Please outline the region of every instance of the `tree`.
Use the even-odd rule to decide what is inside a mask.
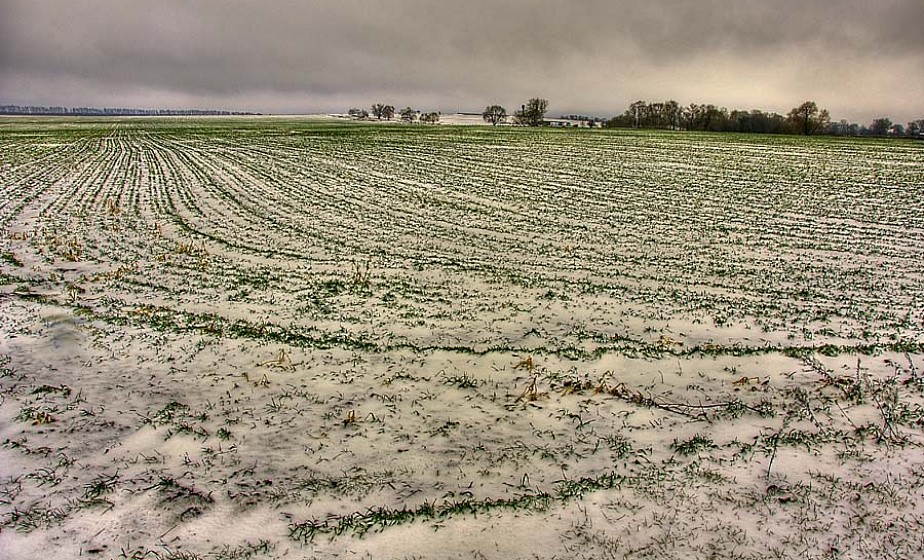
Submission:
[[[647,107],[647,102],[640,100],[639,101],[633,102],[626,111],[626,116],[631,120],[633,128],[639,128],[646,125]]]
[[[924,131],[924,119],[907,122],[905,131],[907,136],[912,137],[919,137]]]
[[[507,117],[507,113],[504,107],[497,105],[492,105],[487,107],[482,114],[483,120],[495,126],[501,122],[505,121]]]
[[[676,130],[680,129],[681,113],[681,108],[678,102],[674,100],[670,100],[664,103],[664,117],[668,125],[671,130]]]
[[[608,128],[630,128],[633,126],[633,122],[624,114],[621,114],[613,117],[607,120],[603,123],[603,127]]]
[[[411,123],[415,121],[417,117],[417,113],[413,108],[407,107],[401,111],[400,114],[402,121],[406,122]]]
[[[683,109],[683,120],[688,130],[711,131],[722,131],[727,129],[730,117],[726,108],[721,108],[711,104],[700,105],[693,103],[687,108]]]
[[[394,116],[395,110],[393,106],[380,103],[372,105],[372,113],[378,120],[385,119],[390,119]]]
[[[848,136],[850,131],[850,124],[846,119],[841,119],[839,122],[831,124],[830,129],[831,134],[838,136]]]
[[[788,119],[793,126],[794,132],[806,135],[814,134],[823,131],[830,123],[830,117],[827,110],[820,110],[814,101],[807,101],[798,107],[792,109],[788,115]]]
[[[420,115],[420,120],[422,123],[429,124],[437,124],[440,119],[440,113],[436,112],[431,112]]]
[[[548,107],[548,100],[537,98],[532,98],[515,113],[515,118],[519,124],[530,126],[541,126]]]
[[[870,133],[877,136],[883,136],[887,135],[892,126],[892,122],[889,118],[881,117],[873,121],[870,127]]]

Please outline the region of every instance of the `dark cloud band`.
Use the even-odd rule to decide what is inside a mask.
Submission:
[[[123,1],[1,0],[0,5],[0,102],[159,106],[175,104],[270,111],[329,111],[379,100],[437,109],[477,109],[495,101],[512,106],[535,94],[551,99],[553,110],[614,114],[635,98],[666,98],[778,110],[812,97],[837,115],[860,120],[885,113],[899,119],[921,117],[914,78],[924,70],[924,4],[918,0],[761,1],[749,0],[651,1],[578,0],[573,2],[472,0],[464,2],[376,0],[327,2]]]

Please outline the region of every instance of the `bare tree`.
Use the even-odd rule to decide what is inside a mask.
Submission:
[[[823,131],[830,123],[830,117],[827,110],[820,110],[814,101],[806,101],[806,102],[790,111],[788,115],[788,119],[792,124],[795,131],[804,135],[808,135]]]
[[[924,118],[919,120],[914,120],[907,123],[905,131],[907,136],[912,137],[917,137],[924,133]]]
[[[884,136],[888,134],[893,124],[889,118],[884,117],[880,117],[873,121],[870,127],[870,131],[873,135],[880,136]]]
[[[406,122],[411,123],[415,121],[417,117],[417,113],[413,108],[407,107],[401,111],[400,114],[402,121]]]
[[[630,118],[634,128],[639,128],[645,124],[644,120],[647,113],[647,102],[640,100],[631,104],[627,110],[626,114]]]
[[[377,104],[372,105],[372,115],[380,120],[384,118],[384,119],[389,120],[394,116],[395,110],[393,106],[380,103],[375,103]]]
[[[495,126],[501,122],[505,121],[507,117],[507,113],[504,107],[497,105],[491,105],[486,108],[482,115],[483,119],[487,122]]]
[[[664,110],[665,112],[664,117],[668,127],[672,130],[677,130],[681,128],[681,108],[678,102],[674,100],[670,100],[664,103]]]
[[[542,126],[545,114],[548,108],[548,101],[540,98],[532,98],[515,113],[515,118],[518,123],[528,126]]]

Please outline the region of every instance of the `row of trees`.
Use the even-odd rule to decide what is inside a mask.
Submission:
[[[513,114],[513,119],[516,124],[527,126],[541,126],[544,122],[545,115],[548,109],[548,101],[540,98],[532,98]],[[435,124],[439,122],[441,114],[437,112],[422,113],[409,107],[397,112],[403,122],[419,122],[427,124]],[[499,105],[491,105],[486,108],[482,115],[483,119],[494,126],[508,121],[507,109]],[[379,120],[391,120],[396,115],[395,106],[380,103],[371,105],[371,116]],[[360,108],[352,108],[347,112],[350,117],[361,119],[370,119],[370,112]]]
[[[893,123],[889,118],[881,117],[873,120],[871,124],[867,126],[862,126],[855,123],[848,123],[845,119],[830,125],[829,133],[834,135],[845,136],[887,136],[921,138],[924,134],[924,119],[919,119],[911,121],[904,125],[897,123]]]
[[[629,105],[625,112],[606,121],[602,125],[609,128],[633,128],[753,133],[810,135],[821,134],[845,136],[903,136],[919,138],[924,134],[924,119],[914,120],[903,126],[884,117],[876,119],[867,127],[843,120],[834,123],[828,111],[819,107],[815,101],[807,101],[791,109],[786,115],[758,110],[731,110],[710,104],[692,104],[682,107],[677,101],[649,102],[639,100]],[[545,115],[548,109],[548,100],[533,97],[511,116],[513,123],[525,126],[540,126],[545,124]],[[398,113],[402,121],[435,124],[440,121],[440,112],[422,113],[408,107]],[[509,122],[507,109],[497,104],[486,107],[482,114],[484,121],[494,126]],[[394,106],[377,103],[371,106],[371,115],[377,119],[393,119],[396,113]],[[357,118],[369,118],[370,112],[360,109],[350,109],[349,114]],[[593,126],[595,118],[570,115],[571,120],[578,120]]]
[[[437,124],[440,119],[441,113],[437,112],[424,112],[407,107],[398,113],[402,121],[410,123],[419,122],[426,124]],[[372,112],[372,116],[379,120],[385,119],[389,120],[393,118],[395,114],[395,106],[378,103],[371,106]],[[364,109],[352,108],[347,113],[352,117],[360,119],[369,119],[370,113]]]
[[[631,104],[623,114],[612,118],[605,123],[606,128],[637,128],[726,132],[782,133],[794,133],[807,135],[817,133],[830,123],[830,116],[826,110],[819,109],[816,103],[809,101],[791,110],[786,117],[777,113],[765,113],[759,110],[745,111],[729,111],[711,104],[691,104],[685,107],[673,100],[661,102],[653,102],[637,101]]]
[[[792,109],[785,115],[754,110],[749,111],[731,110],[710,104],[682,106],[673,100],[662,102],[637,101],[631,104],[624,113],[606,121],[605,126],[612,128],[638,128],[727,132],[812,135],[817,134],[861,136],[900,136],[919,137],[924,131],[924,119],[912,121],[905,126],[893,123],[887,118],[876,119],[868,127],[845,121],[833,122],[828,111],[819,107],[814,101],[807,101]]]
[[[545,115],[548,109],[548,101],[540,98],[532,98],[518,110],[514,113],[513,117],[514,123],[525,126],[541,126],[544,122]],[[506,123],[508,115],[506,109],[499,105],[492,105],[487,107],[482,114],[483,120],[495,126],[502,123]]]

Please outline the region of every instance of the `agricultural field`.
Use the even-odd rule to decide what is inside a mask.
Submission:
[[[303,118],[44,120],[0,119],[0,558],[222,559],[923,558],[924,538],[924,143],[894,141],[618,131],[356,124]]]

